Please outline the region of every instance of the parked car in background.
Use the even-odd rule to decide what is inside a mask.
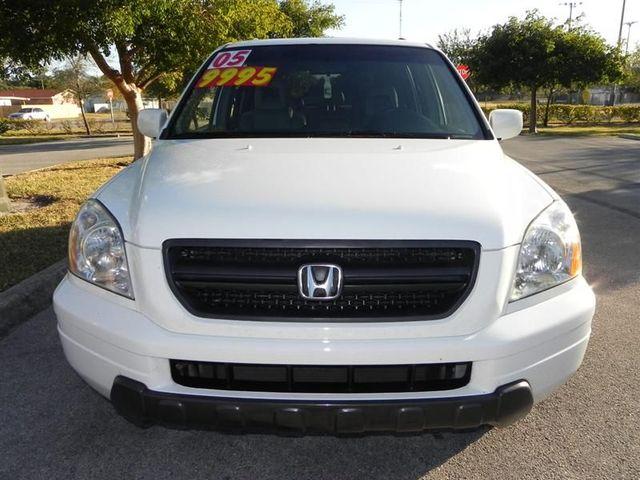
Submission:
[[[119,413],[139,425],[280,430],[301,433],[415,432],[433,428],[465,428],[513,423],[566,381],[581,364],[590,336],[595,296],[582,275],[581,239],[571,210],[548,185],[504,154],[499,141],[520,134],[523,114],[514,110],[494,110],[488,121],[457,71],[440,50],[404,41],[313,39],[250,41],[227,45],[212,55],[195,76],[169,118],[164,110],[142,110],[137,120],[141,132],[156,139],[152,152],[117,175],[80,208],[69,239],[69,273],[53,295],[59,333],[68,363],[94,388],[112,401]]]
[[[25,107],[16,112],[12,113],[8,115],[8,118],[14,120],[39,120],[50,121],[50,115],[41,108],[35,107]]]

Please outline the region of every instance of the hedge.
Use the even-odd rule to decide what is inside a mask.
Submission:
[[[19,130],[25,130],[32,134],[39,134],[44,128],[44,124],[45,122],[37,120],[20,120],[16,119],[0,118],[0,135],[12,130],[18,131]]]
[[[85,133],[84,122],[80,119],[70,119],[54,120],[47,122],[39,120],[17,120],[5,118],[0,118],[0,135],[14,136],[31,135],[72,134]],[[87,118],[92,133],[96,134],[111,133],[115,131],[122,132],[126,132],[130,131],[130,121],[117,120],[115,127],[110,120],[104,119]]]
[[[554,104],[549,106],[549,122],[570,125],[577,123],[595,124],[602,123],[611,123],[616,119],[623,122],[628,123],[640,122],[640,105],[601,106],[587,105],[578,105]],[[481,107],[488,117],[491,110],[499,108],[514,109],[522,111],[525,123],[528,123],[530,109],[530,105],[526,104],[501,104],[491,108]],[[538,105],[537,110],[537,115],[538,123],[542,123],[545,112],[546,105]]]

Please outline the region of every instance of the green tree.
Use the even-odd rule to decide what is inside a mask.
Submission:
[[[48,83],[54,88],[61,90],[69,90],[73,92],[80,108],[83,121],[87,135],[91,135],[91,130],[86,117],[85,104],[86,98],[92,94],[101,91],[102,86],[99,78],[91,75],[88,72],[90,64],[86,56],[80,55],[75,55],[67,59],[63,67],[58,68],[53,71]]]
[[[454,30],[438,36],[437,47],[444,52],[447,56],[455,65],[468,64],[471,59],[477,42],[477,38],[472,37],[470,29],[454,29]]]
[[[552,101],[554,92],[563,87],[571,91],[585,90],[588,86],[600,83],[615,82],[623,76],[623,60],[618,49],[609,46],[603,38],[585,25],[574,25],[573,29],[561,32],[556,41],[554,50],[550,60],[551,74],[545,86],[548,90],[547,101],[544,117],[544,126],[548,125],[549,108]]]
[[[340,28],[344,23],[344,17],[336,14],[334,5],[330,4],[324,4],[317,0],[309,2],[305,0],[281,0],[279,3],[280,10],[286,15],[291,23],[287,36],[296,37],[319,37],[323,36],[325,31],[332,28]]]
[[[542,16],[536,11],[531,11],[522,19],[511,17],[506,24],[494,26],[491,32],[481,37],[474,49],[470,64],[476,76],[481,83],[500,89],[507,87],[524,88],[529,90],[531,97],[531,105],[529,123],[529,131],[535,134],[537,123],[537,95],[540,88],[547,88],[553,96],[553,89],[559,85],[569,88],[581,88],[590,84],[616,80],[621,74],[621,59],[616,49],[607,45],[602,38],[585,27],[579,26],[568,31]]]
[[[624,75],[624,80],[626,87],[633,91],[640,91],[640,45],[634,51],[629,54],[625,60]]]
[[[179,72],[194,71],[206,56],[215,48],[227,42],[240,39],[284,36],[294,31],[294,22],[289,18],[276,0],[60,0],[53,2],[46,0],[0,0],[0,54],[29,65],[35,65],[51,59],[58,59],[79,54],[89,55],[104,75],[110,79],[121,94],[127,104],[134,134],[134,157],[139,158],[148,151],[150,141],[140,134],[136,124],[138,113],[142,107],[142,93],[161,78]],[[312,24],[321,23],[322,28],[340,25],[340,17],[333,16],[333,26],[322,16],[318,16]],[[114,66],[107,60],[113,49],[117,55],[118,67]],[[313,3],[310,7],[311,12],[321,5]]]
[[[22,64],[0,54],[0,88],[24,87],[41,88],[45,88],[48,86],[46,72],[47,68],[43,65],[35,65],[29,68]]]
[[[558,39],[562,32],[561,27],[554,27],[551,21],[534,11],[529,13],[521,20],[512,16],[505,24],[494,26],[491,32],[480,37],[469,63],[477,79],[482,83],[496,89],[502,89],[509,86],[527,88],[531,95],[531,106],[529,132],[536,133],[536,119],[537,94],[539,89],[553,82],[553,68],[551,59]]]
[[[559,37],[553,54],[556,79],[557,83],[565,88],[582,89],[597,83],[618,81],[623,76],[623,58],[618,49],[608,45],[602,37],[587,27],[578,27],[565,32]]]
[[[472,36],[470,29],[454,29],[454,30],[438,36],[437,47],[444,52],[454,65],[465,65],[469,66],[472,61],[474,53],[478,40],[478,36]],[[485,89],[485,86],[480,83],[473,69],[470,76],[466,80],[466,82],[473,92],[477,95]]]

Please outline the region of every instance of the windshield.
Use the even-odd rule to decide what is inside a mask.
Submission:
[[[191,85],[178,106],[164,138],[363,136],[372,137],[395,137],[481,139],[487,138],[478,117],[478,113],[450,67],[436,50],[416,47],[330,44],[326,45],[284,45],[226,49],[215,54]]]
[[[30,108],[23,108],[19,110],[18,113],[31,113],[32,111],[32,109]]]

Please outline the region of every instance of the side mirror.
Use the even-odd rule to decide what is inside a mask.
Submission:
[[[518,136],[521,132],[523,128],[523,116],[521,111],[512,109],[497,109],[490,112],[489,121],[491,127],[496,137],[500,140],[504,140]]]
[[[156,138],[159,136],[168,116],[166,111],[163,109],[143,109],[138,113],[137,124],[139,131],[145,136],[152,138]]]

